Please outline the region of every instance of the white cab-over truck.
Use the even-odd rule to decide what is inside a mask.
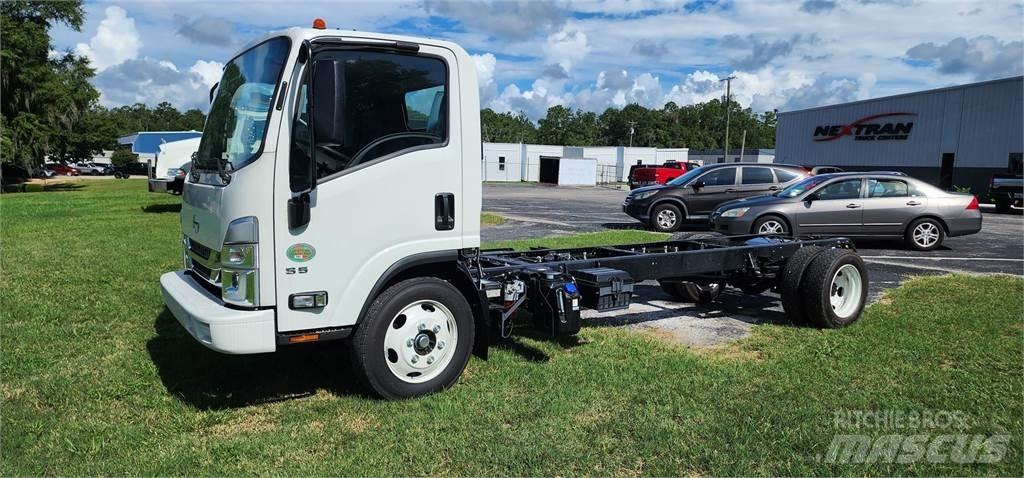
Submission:
[[[161,144],[154,160],[152,177],[148,180],[148,187],[150,192],[165,193],[181,193],[182,183],[188,168],[186,164],[190,162],[200,143],[201,138],[190,138]]]
[[[726,285],[751,293],[777,289],[792,321],[825,327],[847,326],[859,317],[867,292],[867,272],[848,240],[774,237],[730,237],[560,250],[480,251],[481,133],[477,78],[472,58],[456,44],[438,40],[325,29],[319,19],[311,29],[294,28],[264,36],[243,47],[226,65],[215,91],[203,135],[184,187],[181,217],[184,268],[160,278],[165,305],[193,337],[211,349],[230,354],[266,353],[307,343],[339,339],[352,351],[354,370],[372,392],[390,399],[436,392],[455,383],[473,352],[486,358],[488,344],[512,334],[519,308],[529,310],[530,325],[554,337],[577,334],[581,326],[580,308],[603,310],[628,307],[635,281],[657,280],[668,295],[690,302],[712,301]]]

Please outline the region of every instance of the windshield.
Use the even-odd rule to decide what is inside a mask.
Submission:
[[[693,169],[682,175],[668,182],[667,184],[673,186],[678,186],[682,185],[706,171],[706,167],[700,167]]]
[[[278,37],[263,43],[245,52],[227,64],[213,100],[195,160],[195,169],[209,171],[238,169],[251,162],[262,149],[265,138],[265,128],[271,109],[271,101],[289,52],[290,40],[285,37]],[[215,160],[221,160],[219,167]]]
[[[791,198],[799,196],[827,180],[827,177],[817,176],[811,176],[800,181],[775,194],[779,197]]]

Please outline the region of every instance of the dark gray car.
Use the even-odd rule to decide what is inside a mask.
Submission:
[[[945,237],[972,234],[980,230],[982,221],[977,199],[972,195],[946,192],[924,182],[899,173],[872,172],[828,174],[809,177],[773,195],[746,198],[721,204],[710,216],[712,230],[732,235],[762,234],[813,235],[904,239],[912,249],[931,250],[940,246]]]

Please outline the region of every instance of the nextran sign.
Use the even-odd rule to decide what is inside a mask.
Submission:
[[[814,140],[819,142],[837,140],[845,136],[852,136],[855,141],[907,140],[914,125],[913,120],[917,113],[906,113],[900,112],[871,115],[854,121],[850,124],[817,126],[814,132]],[[885,120],[884,119],[895,117],[904,121]]]

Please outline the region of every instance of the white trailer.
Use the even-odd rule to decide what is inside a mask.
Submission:
[[[855,322],[864,304],[868,283],[863,263],[845,239],[805,241],[782,237],[748,237],[526,252],[480,251],[481,135],[477,79],[473,59],[457,44],[439,40],[325,29],[319,19],[311,30],[294,28],[266,35],[246,45],[225,66],[184,191],[181,214],[184,268],[159,278],[166,306],[193,337],[213,350],[235,354],[263,353],[311,342],[346,338],[356,373],[372,392],[387,398],[410,397],[438,391],[455,384],[473,351],[484,358],[491,341],[512,333],[516,310],[527,308],[537,329],[555,336],[573,335],[580,329],[580,308],[609,309],[629,306],[633,280],[658,280],[667,292],[684,301],[712,301],[726,284],[753,293],[777,287],[792,319],[834,328]]]

